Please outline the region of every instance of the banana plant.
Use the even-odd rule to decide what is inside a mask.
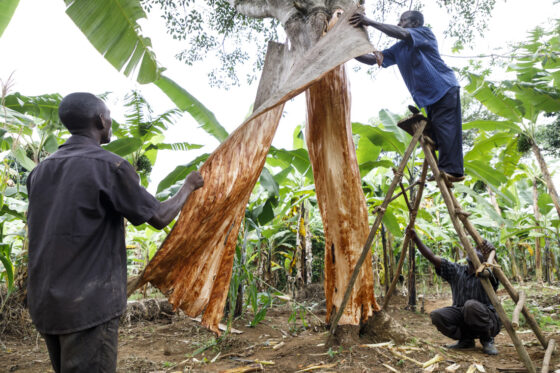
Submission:
[[[560,29],[557,22],[554,28],[548,32],[538,28],[531,33],[529,39],[518,46],[518,57],[510,64],[509,71],[516,73],[516,80],[503,81],[499,84],[488,81],[482,76],[472,73],[468,75],[470,82],[465,88],[489,110],[504,119],[500,121],[481,121],[468,124],[472,128],[483,126],[499,132],[494,135],[494,142],[511,147],[513,140],[507,141],[507,136],[518,135],[518,141],[526,142],[526,147],[531,149],[538,163],[557,212],[560,217],[560,204],[557,192],[541,149],[538,144],[536,135],[544,114],[560,111],[560,78],[558,71],[560,60],[557,55],[560,50],[560,44],[558,40]]]

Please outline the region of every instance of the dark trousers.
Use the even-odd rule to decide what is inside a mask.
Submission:
[[[85,330],[73,333],[59,335],[43,334],[46,343],[53,368],[56,373],[76,373],[80,372],[103,373],[112,373],[116,372],[119,318],[117,317],[107,322]]]
[[[459,87],[452,87],[440,100],[433,104],[426,107],[431,126],[427,133],[433,139],[439,151],[438,165],[440,169],[455,176],[460,176],[464,174],[463,167],[462,130],[462,121],[460,97]]]
[[[432,322],[441,333],[448,337],[456,340],[473,339],[479,338],[483,341],[488,341],[500,332],[500,323],[495,312],[487,306],[475,300],[469,300],[461,307],[452,306],[438,309],[431,312],[430,315]]]

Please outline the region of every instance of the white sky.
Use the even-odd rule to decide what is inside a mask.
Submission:
[[[21,0],[12,21],[0,39],[0,79],[6,80],[13,71],[15,84],[12,91],[18,91],[25,95],[36,95],[48,93],[59,93],[63,95],[77,91],[88,91],[96,94],[109,91],[116,93],[108,103],[116,120],[122,120],[122,107],[116,98],[137,87],[149,101],[157,114],[173,107],[169,99],[154,85],[141,86],[114,69],[95,49],[65,13],[64,1],[58,0]],[[230,132],[243,122],[255,97],[257,84],[226,90],[208,87],[204,64],[190,67],[174,59],[174,55],[182,46],[165,34],[164,22],[158,17],[151,16],[148,20],[142,20],[143,34],[151,38],[155,53],[160,64],[167,68],[166,74],[191,93],[214,113],[221,124]],[[545,26],[553,19],[560,18],[560,5],[553,6],[553,0],[507,0],[498,0],[485,38],[478,40],[474,50],[461,52],[465,55],[496,52],[501,53],[508,43],[526,39],[526,32],[537,26]],[[351,68],[359,64],[353,61],[348,64],[353,97],[352,120],[365,122],[385,108],[401,114],[412,100],[395,66],[379,72],[374,79],[370,78],[363,69],[357,73]],[[199,152],[178,153],[174,152],[161,152],[153,172],[150,188],[153,192],[159,181],[178,164],[185,164],[202,152],[210,152],[218,145],[217,141],[200,129],[195,121],[185,114],[185,118],[168,131],[168,142],[185,141],[207,145]],[[303,99],[299,97],[286,104],[286,112],[273,143],[276,147],[291,148],[293,128],[305,121]],[[424,11],[426,22],[431,25],[438,39],[441,54],[451,55],[452,41],[443,39],[443,32],[448,21],[448,14],[434,6],[428,6]],[[467,61],[460,58],[443,57],[450,66],[461,66]],[[373,43],[377,40],[378,34],[374,32]],[[366,6],[375,0],[367,0]],[[375,18],[369,11],[368,16]]]

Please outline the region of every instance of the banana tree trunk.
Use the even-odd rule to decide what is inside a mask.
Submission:
[[[314,174],[317,198],[325,230],[325,280],[324,285],[326,297],[327,323],[335,315],[341,303],[352,272],[368,236],[369,231],[366,201],[363,193],[352,134],[350,115],[350,90],[344,65],[330,72],[321,80],[310,87],[306,94],[308,113],[306,132],[306,139]],[[371,265],[364,265],[361,269],[349,302],[340,320],[338,325],[359,325],[379,309],[374,296],[373,275]],[[371,263],[371,252],[364,262]]]
[[[536,158],[546,183],[549,194],[553,202],[555,208],[560,218],[560,204],[558,195],[547,166],[543,156],[539,147],[533,142],[531,148]]]
[[[219,334],[218,324],[222,317],[228,291],[239,227],[250,195],[259,176],[282,113],[284,103],[304,91],[315,82],[321,80],[328,72],[352,58],[373,51],[365,31],[350,26],[346,18],[357,9],[355,5],[332,30],[314,44],[306,48],[294,48],[298,43],[292,43],[292,48],[276,43],[270,43],[254,107],[257,108],[250,118],[228,137],[209,158],[200,170],[205,180],[205,186],[193,193],[183,207],[177,223],[145,270],[139,281],[129,288],[129,292],[149,281],[167,295],[171,304],[191,316],[196,316],[203,312],[202,324]],[[325,30],[328,12],[319,11],[302,18],[299,23],[297,18],[290,22],[291,32],[293,27],[299,25],[307,26],[306,30]],[[293,2],[277,2],[287,6],[294,7]],[[317,39],[303,38],[301,42],[309,43]],[[373,296],[373,292],[359,291],[364,293]],[[239,6],[248,5],[249,0]],[[355,160],[353,144],[351,148]]]
[[[536,279],[538,282],[542,282],[542,270],[541,247],[541,237],[539,236],[535,238],[535,267]],[[534,214],[537,226],[541,225],[540,224],[541,217],[538,205],[538,191],[537,186],[536,179],[532,179],[533,187],[533,200]],[[542,233],[542,229],[537,229],[536,232],[538,233]]]

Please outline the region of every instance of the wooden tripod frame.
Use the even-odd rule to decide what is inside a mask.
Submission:
[[[394,177],[382,204],[375,209],[376,217],[360,256],[357,262],[347,287],[341,305],[332,321],[327,343],[329,343],[336,330],[338,322],[349,299],[360,269],[368,253],[387,207],[394,198],[392,197],[397,185],[401,185],[404,195],[404,189],[402,185],[402,176],[407,163],[418,142],[421,144],[425,158],[419,183],[419,189],[412,206],[407,202],[410,212],[409,226],[413,228],[422,197],[428,165],[431,169],[446,205],[452,222],[463,247],[476,269],[490,268],[516,304],[517,316],[521,310],[543,348],[547,349],[547,355],[551,355],[554,348],[554,340],[548,341],[540,329],[536,321],[524,304],[525,297],[520,295],[513,287],[499,266],[493,263],[494,251],[489,257],[486,263],[481,263],[466,233],[472,237],[478,247],[483,245],[483,239],[468,219],[469,214],[463,211],[450,188],[450,184],[444,173],[440,172],[436,160],[432,142],[423,133],[428,120],[418,113],[398,123],[405,123],[412,129],[414,134],[397,169],[394,173]],[[525,348],[516,333],[514,325],[507,317],[505,311],[488,278],[483,276],[479,276],[481,283],[513,343],[520,358],[530,373],[536,373],[536,369]],[[383,310],[387,307],[392,294],[394,290],[403,265],[407,247],[411,237],[407,232],[404,238],[403,247],[395,275],[384,299]]]

